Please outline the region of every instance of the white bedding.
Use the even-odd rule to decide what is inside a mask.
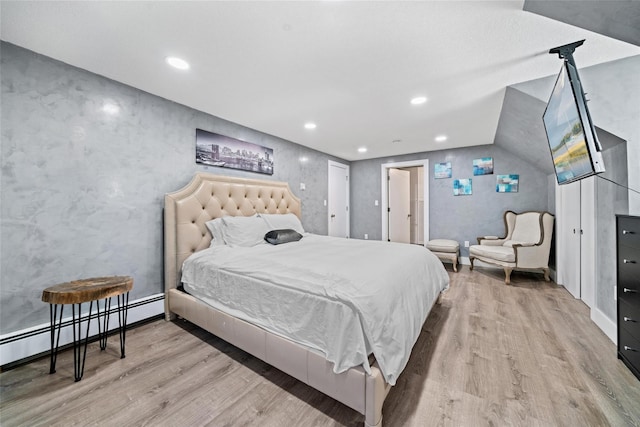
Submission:
[[[278,245],[262,244],[250,247],[215,246],[192,255],[184,262],[182,280],[186,291],[218,309],[321,352],[332,362],[336,373],[361,365],[369,372],[368,353],[374,354],[387,383],[394,385],[405,366],[425,320],[439,293],[449,285],[448,274],[436,256],[422,246],[321,236],[307,233],[300,241]]]

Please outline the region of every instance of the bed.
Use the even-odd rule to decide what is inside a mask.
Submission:
[[[311,338],[303,340],[303,335],[290,334],[271,322],[264,322],[265,315],[260,310],[272,313],[282,306],[297,307],[296,295],[301,298],[293,278],[319,276],[318,272],[310,272],[304,275],[293,270],[300,266],[292,264],[281,265],[278,260],[287,259],[303,248],[314,253],[322,252],[322,245],[350,245],[345,251],[358,252],[372,248],[373,253],[389,243],[340,240],[333,242],[328,237],[306,234],[298,241],[284,245],[264,244],[249,248],[231,249],[214,245],[208,227],[218,217],[246,224],[253,217],[260,216],[283,219],[292,215],[301,218],[301,202],[291,192],[287,183],[219,176],[198,172],[186,187],[165,196],[164,226],[165,231],[165,311],[167,320],[180,316],[363,414],[366,426],[380,426],[382,422],[382,408],[384,400],[408,358],[396,360],[396,352],[384,348],[393,345],[394,330],[386,331],[387,339],[380,331],[388,328],[375,326],[387,322],[384,317],[370,320],[359,311],[363,305],[359,300],[344,303],[333,297],[333,286],[314,295],[317,284],[328,280],[324,278],[307,285],[312,295],[303,294],[304,300],[313,297],[313,307],[318,307],[332,319],[338,309],[347,323],[362,324],[362,346],[355,348],[323,348],[322,334],[312,330]],[[428,313],[442,290],[448,286],[448,276],[438,259],[426,250],[405,245],[408,250],[425,252],[435,260],[424,274],[431,277],[424,297],[409,295],[398,303],[402,306],[419,301],[421,314],[410,320],[410,350]],[[217,279],[218,289],[208,292],[198,287],[196,277],[201,281]],[[203,273],[209,264],[223,265],[222,274],[216,270],[212,279]],[[263,303],[249,304],[248,296],[263,293],[267,286],[275,286],[259,297]],[[384,308],[377,304],[361,310],[376,313]],[[225,283],[233,283],[231,295],[224,295]],[[261,271],[258,266],[276,264],[279,268]],[[357,336],[337,340],[343,342],[358,342]],[[246,272],[243,264],[253,264],[252,271]],[[404,275],[396,286],[409,281]],[[284,330],[289,321],[283,313]],[[350,290],[356,295],[363,287]],[[376,278],[365,277],[372,285]],[[327,299],[327,308],[318,304]],[[301,257],[295,264],[304,264]],[[273,307],[266,303],[273,298]],[[353,314],[348,313],[353,304]],[[307,280],[300,280],[301,287]],[[406,285],[411,289],[419,287]]]

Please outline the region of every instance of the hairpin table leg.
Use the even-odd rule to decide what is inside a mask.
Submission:
[[[60,304],[59,320],[56,323],[56,319],[58,304],[50,304],[50,325],[51,343],[50,366],[50,374],[56,373],[56,365],[58,349],[59,345],[60,333],[64,305]],[[57,331],[57,338],[56,335],[56,329]]]
[[[126,328],[128,309],[129,292],[117,296],[118,300],[118,306],[119,328],[120,340],[121,354],[121,358],[125,358],[125,346],[126,332]],[[120,297],[121,297],[122,295],[122,302]]]
[[[84,372],[84,369],[88,344],[90,323],[93,302],[91,300],[87,320],[87,324],[86,333],[84,341],[84,349],[82,349],[81,324],[82,324],[81,315],[81,303],[77,304],[78,308],[78,316],[77,323],[76,325],[75,309],[75,305],[72,305],[74,340],[74,369],[75,381],[77,382],[81,380]],[[77,340],[76,337],[76,326],[77,328]],[[82,358],[80,358],[81,352],[82,354]]]

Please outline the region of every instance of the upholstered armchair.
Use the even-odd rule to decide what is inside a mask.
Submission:
[[[506,233],[505,237],[490,236],[478,237],[478,245],[472,245],[469,249],[471,270],[473,270],[475,259],[503,267],[505,272],[505,283],[510,284],[510,275],[513,270],[542,270],[546,281],[550,281],[548,263],[553,230],[554,216],[547,212],[530,211],[518,214],[512,211],[505,211],[504,218]]]

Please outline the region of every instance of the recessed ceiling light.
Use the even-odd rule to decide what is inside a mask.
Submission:
[[[435,137],[435,141],[438,142],[443,142],[447,140],[447,136],[445,135],[439,135]]]
[[[309,160],[308,157],[304,156],[303,156],[299,158],[300,162],[305,163]]]
[[[417,105],[424,104],[427,100],[428,99],[424,96],[417,96],[419,97],[415,97],[410,101],[412,105]]]
[[[304,127],[307,129],[314,129],[318,126],[314,123],[310,122],[306,123],[305,123]]]
[[[173,67],[182,70],[186,70],[190,68],[190,65],[184,60],[180,58],[174,57],[166,57],[166,62]]]
[[[360,147],[359,149],[358,147],[358,152],[363,153],[367,152],[367,148],[365,147]]]

